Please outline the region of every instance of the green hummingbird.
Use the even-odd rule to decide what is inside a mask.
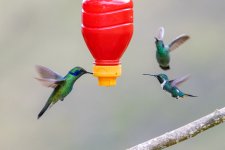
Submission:
[[[155,38],[156,50],[156,56],[157,62],[158,62],[160,67],[164,70],[166,70],[170,69],[169,63],[170,61],[170,52],[174,50],[184,43],[185,42],[190,38],[188,35],[183,34],[177,37],[168,45],[164,45],[163,39],[164,37],[164,28],[162,27],[160,27],[158,32]]]
[[[40,118],[49,107],[51,104],[51,106],[60,100],[63,101],[66,96],[72,91],[75,81],[83,75],[87,73],[90,74],[94,74],[92,73],[87,71],[81,67],[75,67],[69,71],[67,75],[64,77],[55,72],[48,68],[43,66],[38,65],[37,64],[36,69],[39,74],[41,78],[36,78],[37,80],[41,82],[44,86],[54,88],[54,90],[48,99],[45,105],[41,111],[38,115],[38,119]]]
[[[148,74],[142,74],[144,75],[148,75],[156,77],[160,83],[162,88],[167,92],[171,94],[171,96],[177,99],[181,97],[182,98],[186,96],[193,97],[198,97],[190,94],[183,93],[180,89],[179,90],[177,86],[178,86],[189,78],[189,75],[183,76],[183,77],[172,80],[169,80],[167,75],[163,74],[154,75]]]

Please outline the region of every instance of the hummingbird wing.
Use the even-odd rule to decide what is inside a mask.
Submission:
[[[182,35],[179,36],[174,39],[169,45],[169,50],[170,52],[176,49],[177,48],[189,39],[190,37],[187,35],[182,34]]]
[[[37,65],[35,66],[37,71],[42,78],[57,79],[62,79],[63,77],[57,73],[46,67],[39,65]]]
[[[62,76],[48,68],[43,66],[37,65],[36,64],[36,69],[39,74],[41,78],[35,78],[43,84],[41,85],[47,86],[45,87],[50,87],[54,88],[59,84],[65,81],[65,80]]]
[[[164,32],[164,27],[160,27],[156,36],[157,39],[159,40],[163,40],[165,31]]]
[[[168,81],[170,82],[172,87],[174,87],[178,86],[182,83],[186,81],[190,76],[189,74],[187,75],[186,75],[180,78],[178,78],[174,80]]]
[[[57,79],[59,80],[54,79],[42,78],[34,78],[37,79],[43,86],[55,88],[56,86],[64,82],[66,80],[64,79]]]

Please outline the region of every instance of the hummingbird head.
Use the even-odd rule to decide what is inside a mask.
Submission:
[[[166,80],[167,82],[169,80],[167,75],[163,74],[158,74],[156,77],[160,83],[162,83]]]
[[[155,37],[156,42],[155,40],[155,42],[157,49],[163,48],[164,46],[164,42],[161,40],[157,39],[157,37]]]
[[[94,74],[92,73],[87,71],[81,67],[75,67],[69,71],[69,75],[70,74],[74,76],[79,77],[83,75],[84,74],[88,73],[89,74]]]
[[[164,82],[166,79],[166,81],[169,80],[167,75],[163,74],[154,75],[150,74],[142,74],[144,75],[148,75],[156,77],[160,83],[160,84]]]
[[[154,37],[155,41],[156,44],[159,40],[157,37]]]

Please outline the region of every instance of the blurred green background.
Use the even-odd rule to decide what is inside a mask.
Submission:
[[[190,0],[186,1],[174,0],[134,0],[135,31],[131,42],[121,61],[123,66],[123,74],[117,81],[117,86],[112,88],[101,87],[97,86],[97,79],[87,75],[83,76],[75,85],[74,90],[63,102],[59,102],[46,112],[40,120],[35,119],[52,91],[52,89],[43,87],[33,78],[37,76],[34,66],[38,64],[46,66],[64,75],[73,67],[79,65],[91,71],[93,59],[86,46],[81,34],[81,0],[0,0],[0,81],[0,150],[7,150],[75,150],[123,150],[193,121],[217,109],[225,106],[225,82],[224,78],[225,74],[224,64],[225,52],[225,0],[214,1],[210,0]],[[191,73],[191,79],[180,87],[184,91],[200,97],[195,98],[187,98],[183,100],[175,100],[163,92],[157,80],[140,74],[145,73],[159,73],[164,72],[159,68],[155,58],[154,36],[159,26],[164,26],[166,30],[164,42],[168,43],[179,34],[186,33],[192,36],[190,40],[172,53],[171,70],[166,72],[171,79]],[[209,150],[213,149],[220,150],[225,149],[225,125],[223,124],[187,141],[183,142],[168,149],[169,150]]]

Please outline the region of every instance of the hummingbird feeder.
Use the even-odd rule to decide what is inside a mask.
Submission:
[[[120,63],[120,59],[125,51],[132,37],[133,33],[133,4],[132,0],[83,0],[82,5],[82,33],[85,41],[90,52],[95,60],[93,68],[93,73],[98,79],[100,86],[112,86],[116,85],[116,78],[121,75],[122,69]]]

